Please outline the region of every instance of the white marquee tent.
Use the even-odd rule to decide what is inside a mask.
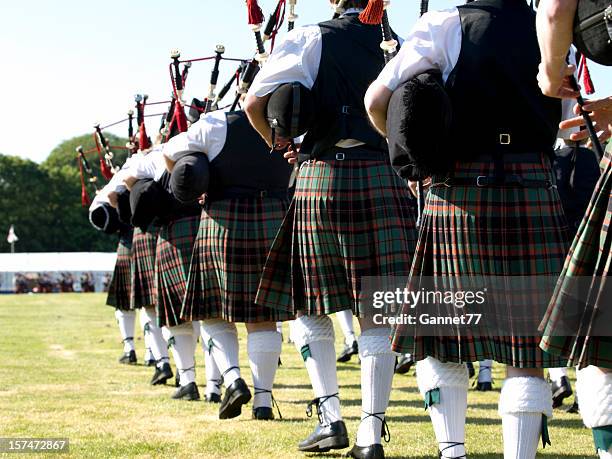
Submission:
[[[47,273],[56,274],[68,272],[74,276],[75,280],[79,280],[81,273],[90,272],[94,275],[95,291],[102,291],[104,277],[113,272],[116,259],[116,253],[85,252],[73,252],[65,253],[53,252],[51,253],[0,253],[0,293],[10,293],[14,292],[15,275],[19,273],[23,274],[32,273]]]

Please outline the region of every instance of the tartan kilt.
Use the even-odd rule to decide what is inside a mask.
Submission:
[[[181,318],[187,321],[221,318],[231,322],[243,322],[247,323],[289,320],[295,318],[287,312],[256,305],[254,301],[262,270],[270,248],[286,213],[287,201],[271,197],[249,197],[218,200],[205,203],[195,244],[189,274],[187,290]]]
[[[415,289],[421,276],[434,277],[442,282],[454,276],[519,276],[528,279],[532,276],[556,276],[560,273],[568,246],[569,230],[556,188],[539,188],[455,186],[448,187],[441,184],[446,177],[433,177],[433,184],[440,184],[431,188],[426,200],[409,287]],[[392,347],[395,352],[411,352],[418,361],[430,356],[445,362],[458,362],[491,359],[512,366],[524,368],[542,368],[562,366],[563,361],[539,349],[540,336],[497,336],[492,329],[473,335],[468,328],[458,336],[419,336],[404,325],[396,325],[393,330]],[[520,175],[523,179],[554,180],[549,160],[543,156],[541,162],[513,164],[509,162],[505,164],[506,173]],[[475,178],[479,176],[492,176],[494,172],[493,162],[456,162],[454,172],[455,177]],[[540,304],[540,315],[545,308],[552,294],[552,288],[541,288],[534,279],[529,286],[535,304]],[[508,330],[519,328],[524,317],[508,317]],[[532,323],[539,323],[540,317],[534,316]]]
[[[120,239],[117,250],[117,257],[114,271],[108,289],[106,304],[121,310],[130,310],[131,270],[131,264],[132,244],[131,239]]]
[[[361,281],[363,276],[408,276],[416,242],[414,203],[405,184],[394,172],[386,161],[344,160],[318,160],[306,162],[301,165],[297,179],[295,193],[287,215],[273,245],[266,263],[256,299],[256,304],[293,313],[300,311],[307,315],[325,315],[349,309],[359,318],[365,315],[360,304],[362,289]]]
[[[155,281],[155,258],[157,241],[160,229],[160,225],[151,224],[146,233],[138,228],[134,228],[132,267],[132,283],[131,308],[134,309],[155,305],[156,300]]]
[[[601,164],[603,171],[578,232],[574,240],[546,315],[542,323],[543,335],[541,347],[551,353],[567,358],[569,366],[577,365],[581,367],[591,365],[612,368],[612,337],[590,337],[585,333],[595,318],[595,314],[585,314],[579,317],[568,310],[568,303],[571,299],[570,291],[573,277],[601,277],[601,283],[593,284],[585,297],[592,299],[588,301],[589,305],[609,311],[612,306],[609,294],[612,286],[609,278],[612,261],[612,235],[609,230],[612,217],[612,150],[608,150]],[[561,328],[561,322],[566,331],[568,326],[576,331],[572,336],[556,336],[555,329]]]
[[[177,219],[164,226],[160,229],[155,258],[156,267],[155,272],[157,299],[156,304],[158,323],[160,327],[164,326],[171,327],[179,325],[183,322],[180,318],[181,310],[186,290],[187,280],[195,238],[198,231],[200,216],[195,215]]]

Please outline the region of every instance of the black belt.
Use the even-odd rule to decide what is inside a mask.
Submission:
[[[208,192],[206,201],[208,202],[226,199],[257,198],[273,198],[285,200],[288,199],[288,192],[286,189],[264,190],[260,190],[244,188],[229,188],[216,192]]]
[[[344,161],[349,160],[378,161],[380,162],[387,161],[382,151],[359,149],[359,147],[355,147],[355,151],[349,151],[352,149],[344,149],[348,151],[338,152],[340,151],[332,151],[324,153],[313,158],[308,154],[298,154],[298,161],[300,164],[311,160],[332,161],[330,160]]]
[[[554,186],[551,180],[525,179],[517,175],[505,175],[501,180],[497,177],[491,176],[465,177],[449,177],[444,180],[445,181],[432,183],[431,187],[438,187],[442,186],[451,187],[459,186],[476,187],[484,188],[485,187],[505,187],[528,188],[550,188]]]

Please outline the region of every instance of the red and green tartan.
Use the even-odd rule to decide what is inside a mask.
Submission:
[[[267,255],[285,215],[287,207],[287,201],[271,197],[267,198],[256,197],[218,200],[206,203],[201,216],[200,225],[196,240],[189,274],[187,290],[181,318],[188,321],[221,318],[231,322],[243,322],[247,323],[289,320],[295,318],[287,312],[256,305],[254,299]]]
[[[273,245],[266,263],[256,299],[257,304],[294,314],[299,311],[309,315],[323,315],[351,309],[356,316],[363,316],[365,312],[360,310],[361,280],[363,276],[408,276],[416,241],[414,206],[406,186],[387,163],[382,161],[344,160],[326,161],[313,161],[302,164],[298,175],[294,197],[286,217]]]
[[[198,230],[200,215],[180,218],[162,227],[159,233],[155,259],[156,267],[156,286],[157,296],[156,307],[159,326],[176,326],[182,323],[180,316],[186,290],[187,281],[195,238]]]
[[[155,288],[155,256],[158,236],[160,229],[159,225],[151,224],[146,233],[138,228],[134,229],[132,257],[132,283],[131,308],[134,309],[155,305],[157,294]]]
[[[568,229],[556,188],[504,188],[438,185],[431,188],[427,197],[412,273],[412,286],[416,286],[420,276],[440,278],[441,282],[453,276],[509,276],[534,277],[533,298],[535,311],[544,309],[553,291],[538,286],[534,276],[556,276],[560,273],[568,246]],[[498,336],[486,331],[480,336],[475,336],[465,329],[460,336],[433,337],[419,336],[400,325],[393,329],[393,350],[402,353],[411,352],[417,361],[430,356],[445,362],[472,361],[490,359],[520,368],[540,368],[561,366],[563,361],[539,349],[540,336]],[[506,164],[505,173],[518,175],[526,179],[553,180],[549,161],[543,157],[540,163]],[[494,171],[492,162],[462,162],[455,165],[455,177],[493,176]],[[510,317],[518,326],[525,317]],[[444,178],[434,177],[434,183],[444,182]],[[534,317],[532,322],[538,323],[540,317]]]
[[[121,310],[130,310],[130,300],[132,249],[132,241],[129,237],[125,239],[120,239],[117,250],[117,257],[113,275],[109,284],[106,304]]]
[[[546,315],[542,323],[544,331],[541,347],[551,353],[567,358],[568,365],[584,367],[590,365],[612,368],[612,337],[576,336],[580,330],[586,331],[595,318],[593,314],[579,317],[569,312],[566,306],[571,299],[569,292],[575,284],[575,277],[592,277],[601,278],[601,282],[594,283],[584,298],[593,298],[595,302],[589,302],[592,306],[609,311],[612,306],[612,301],[603,290],[611,291],[608,277],[612,272],[612,235],[609,230],[612,219],[612,149],[609,148],[601,164],[603,172],[571,248]],[[575,330],[575,336],[557,336],[555,329],[560,327],[561,322],[565,331],[568,326]]]

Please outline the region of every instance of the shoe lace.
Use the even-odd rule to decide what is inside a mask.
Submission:
[[[444,459],[466,459],[468,455],[464,454],[459,456],[450,457],[452,456],[445,456],[443,455],[444,451],[457,446],[462,446],[465,444],[462,442],[454,442],[450,441],[452,442],[440,442],[440,444],[447,444],[447,446],[439,450],[439,458]]]
[[[373,417],[381,421],[382,425],[382,436],[386,443],[389,443],[391,438],[390,432],[385,416],[385,412],[375,413],[369,413],[362,410],[362,411],[366,416],[360,420],[362,422],[369,417]]]
[[[310,401],[307,406],[306,413],[307,417],[312,417],[313,414],[312,409],[314,405],[316,407],[318,419],[320,424],[323,425],[324,423],[323,414],[321,409],[321,405],[331,398],[340,398],[338,393],[333,394],[324,396],[316,398]]]
[[[219,382],[219,386],[225,383],[224,382],[225,377],[230,371],[235,369],[239,370],[241,369],[237,366],[234,366],[227,368],[221,375]]]
[[[194,366],[184,369],[178,368],[177,366],[177,372],[178,370],[179,374],[183,374],[189,371],[193,370],[195,373],[195,364]]]
[[[269,393],[271,398],[272,407],[274,408],[275,407],[278,413],[279,417],[279,419],[283,419],[282,416],[279,406],[273,395],[271,390],[269,390],[261,388],[254,387],[254,395],[262,394],[265,393]]]

